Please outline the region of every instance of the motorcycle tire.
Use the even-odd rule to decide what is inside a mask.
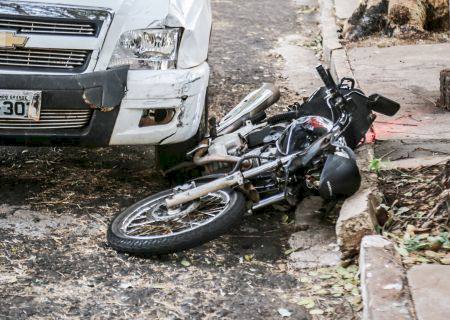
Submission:
[[[110,224],[107,233],[107,240],[111,247],[117,251],[138,255],[145,256],[168,254],[193,248],[219,237],[225,233],[238,223],[240,222],[245,212],[246,205],[246,201],[242,193],[229,189],[225,189],[210,194],[203,198],[212,197],[220,197],[224,199],[228,199],[228,202],[222,211],[209,221],[196,227],[180,232],[173,232],[165,235],[149,236],[136,236],[127,234],[125,225],[130,226],[134,215],[144,207],[155,212],[157,206],[162,207],[165,199],[173,194],[173,190],[167,190],[157,194],[150,196],[135,204],[116,216]],[[165,225],[171,225],[165,222]]]

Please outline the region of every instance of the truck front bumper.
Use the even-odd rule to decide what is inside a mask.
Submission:
[[[67,120],[68,114],[79,111],[91,111],[89,121],[82,128],[42,128],[36,123],[31,122],[18,128],[10,128],[6,125],[0,128],[0,145],[30,145],[34,146],[57,145],[70,145],[103,146],[109,144],[114,125],[118,115],[120,105],[125,94],[128,71],[128,67],[120,67],[105,71],[75,75],[51,75],[29,74],[0,74],[0,88],[8,90],[35,90],[42,91],[41,109],[48,113],[55,113],[62,110],[62,114],[58,116],[60,124]]]
[[[171,144],[186,141],[197,133],[205,107],[205,100],[209,79],[210,69],[207,63],[191,69],[156,71],[130,71],[128,75],[127,93],[121,105],[119,113],[110,142],[112,145],[159,144]],[[170,122],[162,125],[139,126],[144,110],[166,109],[175,110],[175,114]]]
[[[0,128],[0,145],[70,145],[93,146],[151,144],[167,144],[185,141],[195,135],[198,129],[204,109],[206,93],[209,79],[209,65],[205,63],[192,69],[153,71],[130,71],[127,66],[108,70],[77,75],[51,75],[5,74],[0,75],[0,89],[23,90],[42,90],[42,108],[47,110],[92,110],[90,121],[83,128],[69,129],[36,129],[31,124],[29,128]],[[170,122],[160,125],[140,126],[140,121],[146,110],[166,109],[175,110],[175,114]]]

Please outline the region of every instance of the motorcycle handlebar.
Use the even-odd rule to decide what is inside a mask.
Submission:
[[[337,90],[337,86],[329,70],[330,69],[325,69],[323,65],[318,65],[316,68],[317,71],[320,77],[324,83],[326,88],[331,91],[335,91]]]

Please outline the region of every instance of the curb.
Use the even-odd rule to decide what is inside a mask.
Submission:
[[[347,76],[354,76],[349,60],[346,49],[341,45],[339,38],[338,28],[334,11],[334,0],[319,0],[320,10],[320,24],[322,32],[324,58],[330,65],[330,69],[333,76],[337,80]]]
[[[343,206],[336,225],[336,231],[339,245],[344,258],[351,258],[358,254],[363,236],[376,234],[376,228],[378,224],[376,217],[377,208],[380,204],[379,195],[380,193],[376,184],[371,181],[368,173],[362,172],[363,183],[361,188],[355,195],[344,202]],[[346,49],[342,45],[339,40],[338,28],[336,20],[333,0],[319,0],[320,10],[320,23],[322,32],[324,55],[325,60],[329,62],[332,75],[337,80],[347,76],[355,77],[350,64]],[[367,168],[374,155],[373,146],[368,145],[363,152],[358,153],[358,163],[360,168]]]
[[[373,182],[368,171],[362,170],[363,180],[362,187],[356,194],[344,202],[336,226],[336,231],[338,242],[344,258],[351,258],[359,253],[359,259],[363,305],[363,320],[415,320],[413,303],[407,282],[406,272],[392,242],[379,235],[376,235],[377,217],[377,210],[381,202],[380,193],[377,184]],[[347,51],[339,42],[338,29],[334,12],[334,0],[319,0],[320,8],[320,22],[323,36],[324,59],[329,62],[332,75],[337,81],[349,75],[358,82],[352,69]],[[357,156],[360,169],[367,168],[374,155],[373,145],[367,145]]]
[[[407,276],[400,257],[396,251],[393,243],[380,235],[368,236],[363,239],[361,244],[360,263],[361,287],[363,302],[363,320],[412,320],[416,319],[414,312],[414,306],[408,286]]]
[[[360,245],[362,240],[365,236],[377,234],[375,226],[378,225],[376,214],[377,209],[381,203],[380,198],[376,196],[376,189],[369,188],[367,189],[362,189],[352,196],[345,200],[340,211],[338,219],[336,223],[336,233],[340,250],[344,258],[350,259],[358,255],[360,251]]]
[[[352,196],[344,201],[336,225],[336,233],[339,247],[342,253],[344,258],[351,259],[358,255],[362,239],[366,236],[371,235],[375,235],[378,224],[378,214],[379,207],[382,202],[382,197],[377,185],[372,174],[368,171],[369,165],[374,156],[374,152],[373,145],[368,144],[361,147],[356,151],[358,165],[362,178],[362,182],[360,190]]]
[[[319,0],[320,12],[320,23],[322,31],[323,47],[324,53],[324,57],[326,62],[330,62],[332,53],[334,50],[343,48],[339,40],[338,33],[338,29],[334,12],[334,0]]]

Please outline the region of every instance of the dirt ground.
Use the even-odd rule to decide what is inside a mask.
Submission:
[[[397,250],[402,257],[405,266],[410,267],[417,264],[429,263],[450,265],[450,219],[449,200],[450,162],[444,162],[438,165],[421,167],[410,169],[397,169],[382,171],[378,178],[380,188],[384,195],[384,203],[379,214],[380,219],[383,226],[382,231],[384,235],[392,239],[397,245]]]
[[[310,292],[312,280],[302,282],[302,272],[289,270],[286,253],[290,229],[286,227],[283,215],[272,210],[246,218],[241,227],[222,238],[196,249],[180,254],[149,259],[141,259],[117,253],[108,247],[105,238],[107,224],[114,215],[137,200],[167,187],[167,183],[154,166],[153,151],[151,147],[122,147],[89,150],[77,148],[2,148],[0,162],[0,319],[62,319],[67,318],[120,319],[278,319],[287,309],[292,319],[307,319],[311,316],[299,300]],[[317,10],[290,1],[254,0],[213,0],[214,26],[209,61],[213,68],[210,90],[212,113],[219,116],[239,101],[244,95],[264,82],[276,82],[284,87],[284,98],[279,104],[282,108],[300,97],[286,85],[281,74],[283,59],[272,51],[280,37],[291,34],[300,34],[318,29],[316,22]],[[352,307],[337,300],[329,303],[326,318],[334,319],[354,318]],[[312,273],[309,278],[320,277],[326,280],[333,276],[321,274]]]
[[[438,32],[426,34],[420,37],[410,37],[400,38],[375,35],[360,40],[355,42],[343,41],[343,42],[347,48],[362,47],[367,47],[376,46],[380,48],[390,47],[395,46],[402,45],[425,44],[445,43],[449,41],[449,36],[448,32]]]

